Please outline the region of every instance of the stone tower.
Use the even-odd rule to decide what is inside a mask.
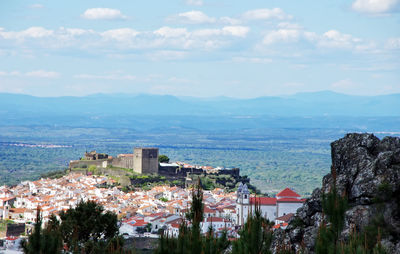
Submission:
[[[134,171],[140,174],[157,174],[158,172],[158,158],[159,152],[158,148],[134,148],[133,161],[133,167]]]

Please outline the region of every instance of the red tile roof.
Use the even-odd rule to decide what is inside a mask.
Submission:
[[[281,198],[276,201],[278,202],[292,202],[303,203],[307,200],[305,199],[289,198]]]
[[[293,213],[289,213],[280,217],[278,217],[274,220],[279,220],[281,221],[288,222],[290,218],[292,218],[294,214]]]
[[[254,204],[256,203],[262,205],[276,205],[277,200],[276,198],[266,197],[251,197],[250,200],[250,204]]]
[[[301,197],[301,196],[292,190],[288,188],[286,188],[280,192],[275,196],[279,197]]]
[[[217,217],[208,217],[206,221],[209,222],[222,222],[225,220],[223,218]]]

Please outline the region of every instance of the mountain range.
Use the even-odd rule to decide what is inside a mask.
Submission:
[[[66,115],[162,115],[177,116],[181,115],[200,116],[280,116],[284,117],[309,116],[400,116],[400,94],[396,94],[373,96],[358,96],[341,94],[329,91],[321,91],[322,92],[300,93],[289,96],[262,97],[247,99],[242,99],[223,97],[208,98],[178,97],[167,95],[154,95],[144,94],[136,95],[114,94],[97,94],[80,97],[36,97],[28,95],[0,93],[0,114],[9,114],[13,115],[20,114],[49,115],[55,114],[59,116]]]

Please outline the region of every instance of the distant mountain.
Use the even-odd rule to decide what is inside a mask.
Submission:
[[[263,97],[248,99],[239,99],[223,97],[209,98],[178,97],[167,95],[150,95],[98,94],[81,97],[36,97],[27,95],[0,93],[0,114],[12,116],[19,115],[55,116],[72,115],[82,116],[127,115],[146,115],[181,116],[185,115],[196,116],[279,116],[283,117],[308,116],[400,116],[400,94],[396,94],[376,96],[357,96],[341,94],[327,91],[308,93],[300,93],[290,96]]]

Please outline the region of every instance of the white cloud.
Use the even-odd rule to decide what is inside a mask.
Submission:
[[[57,78],[61,75],[57,72],[41,70],[37,70],[35,71],[27,72],[25,75],[29,77],[46,78]]]
[[[19,77],[23,76],[39,78],[58,78],[60,75],[60,73],[51,71],[39,70],[34,70],[36,71],[31,71],[24,73],[23,73],[19,71],[12,71],[8,72],[4,71],[0,71],[0,76],[4,76]]]
[[[387,40],[385,47],[388,49],[400,49],[400,38],[391,38]]]
[[[130,41],[132,38],[136,37],[139,33],[139,32],[130,28],[121,28],[117,29],[114,29],[105,31],[101,33],[102,37],[108,40],[114,40],[122,42]]]
[[[374,14],[378,14],[387,13],[395,10],[399,5],[400,1],[398,0],[355,0],[352,5],[353,10],[364,13]]]
[[[295,42],[299,40],[301,33],[299,30],[293,29],[278,29],[280,30],[275,30],[270,32],[264,36],[263,40],[263,44],[267,45],[279,42],[287,42],[285,43],[291,42]]]
[[[270,31],[268,31],[265,35],[262,41],[263,45],[269,45],[281,43],[300,43],[297,45],[301,45],[305,46],[307,44],[299,44],[302,42],[310,44],[320,48],[331,48],[352,50],[358,52],[367,52],[374,53],[378,52],[376,43],[372,41],[366,41],[349,34],[345,34],[340,32],[336,30],[330,30],[326,32],[321,35],[314,32],[305,31],[302,27],[295,24],[285,23],[280,23],[277,27],[288,27]]]
[[[278,27],[284,29],[294,29],[299,30],[304,28],[300,25],[295,23],[286,22],[282,22],[278,24]]]
[[[355,83],[349,79],[344,79],[333,83],[331,86],[333,89],[337,90],[341,90],[341,91],[357,87],[360,86],[356,83]]]
[[[2,37],[5,39],[15,39],[22,40],[26,38],[40,38],[47,37],[53,35],[54,31],[45,29],[46,28],[40,27],[31,27],[27,29],[22,31],[17,32],[13,31],[6,31],[5,32],[3,28],[0,28],[0,37]]]
[[[79,79],[91,79],[110,80],[135,80],[136,78],[136,76],[123,74],[119,73],[115,73],[117,74],[98,75],[86,74],[81,74],[75,75],[72,77]]]
[[[177,28],[165,27],[161,27],[161,28],[155,31],[154,30],[154,34],[165,37],[180,37],[184,36],[185,38],[189,34],[186,28]]]
[[[246,37],[246,36],[250,29],[248,27],[242,26],[226,26],[222,28],[223,33],[226,34],[238,37],[242,37],[242,38]]]
[[[178,60],[182,59],[186,57],[188,53],[184,51],[170,50],[158,50],[147,55],[148,58],[153,61],[161,61],[159,60],[165,61],[169,61]]]
[[[181,13],[180,13],[176,15],[169,17],[168,20],[173,21],[190,24],[197,24],[212,23],[216,22],[216,19],[212,17],[207,16],[207,15],[200,11],[193,11],[195,10],[187,12]]]
[[[271,63],[272,61],[273,60],[269,58],[253,57],[235,57],[231,59],[235,62],[241,62],[254,63],[258,64]]]
[[[199,6],[203,5],[203,0],[186,0],[186,4],[188,5]]]
[[[220,20],[222,23],[232,25],[238,25],[242,23],[241,20],[229,17],[221,17]]]
[[[40,9],[45,7],[41,4],[36,3],[38,4],[33,4],[29,6],[29,8],[34,9]]]
[[[282,9],[278,8],[274,8],[272,9],[257,9],[248,11],[243,14],[243,18],[247,19],[248,20],[260,20],[279,19],[277,20],[291,19],[291,16],[285,13]]]
[[[361,42],[361,39],[351,36],[353,35],[347,34],[343,34],[336,30],[332,30],[325,32],[320,39],[318,43],[318,45],[322,47],[341,48],[351,48],[357,43]]]
[[[83,18],[93,20],[109,20],[122,19],[126,19],[127,17],[121,13],[121,11],[116,9],[106,8],[90,8],[92,9],[88,9],[80,16]]]

